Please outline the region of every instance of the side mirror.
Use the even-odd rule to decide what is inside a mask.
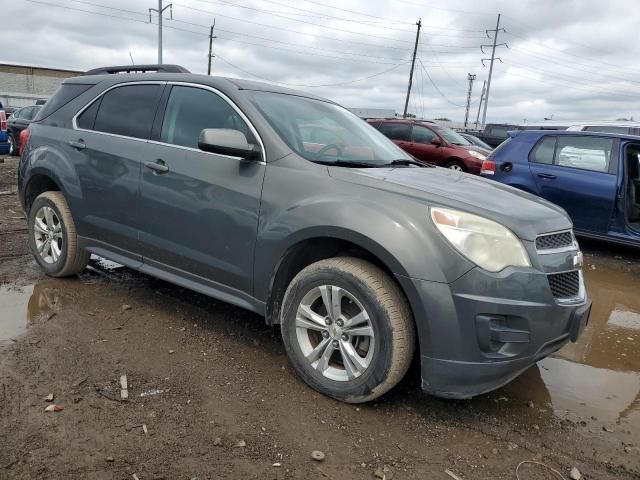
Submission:
[[[431,144],[436,146],[438,147],[442,145],[442,143],[440,139],[439,138],[435,138],[431,140]]]
[[[249,144],[244,133],[238,130],[230,129],[203,129],[200,134],[198,142],[199,149],[208,152],[239,157],[252,160],[260,157],[261,151],[259,145]]]

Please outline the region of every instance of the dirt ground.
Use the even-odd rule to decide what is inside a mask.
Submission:
[[[25,221],[14,193],[17,160],[7,158],[0,165],[0,446],[0,479],[323,479],[514,479],[529,480],[558,478],[546,467],[552,467],[568,479],[572,468],[577,468],[585,479],[640,479],[640,298],[640,251],[584,242],[587,285],[595,301],[592,319],[579,342],[542,361],[504,389],[467,401],[446,401],[421,394],[417,368],[397,388],[377,401],[359,406],[342,404],[316,393],[298,380],[287,360],[278,330],[267,327],[259,316],[97,259],[77,278],[60,280],[44,277],[28,252]],[[129,401],[120,401],[120,376],[127,376]],[[48,393],[65,410],[46,414]],[[322,463],[310,458],[315,449],[326,454]]]

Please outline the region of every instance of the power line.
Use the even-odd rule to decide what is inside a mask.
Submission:
[[[418,56],[418,60],[424,72],[427,76],[428,79],[434,88],[442,98],[452,105],[456,107],[462,108],[465,106],[457,104],[452,101],[445,95],[444,94],[435,83],[431,77],[428,71],[424,65],[421,58],[419,57]]]
[[[178,6],[186,9],[196,11],[234,20],[248,24],[256,25],[280,31],[295,33],[295,34],[324,39],[330,40],[342,43],[348,43],[396,50],[407,51],[407,47],[397,47],[385,45],[350,40],[316,34],[261,23],[214,12],[178,3],[174,3],[174,6]]]
[[[288,20],[310,25],[317,27],[317,24],[309,21],[287,17],[277,13],[231,2],[224,0],[215,0],[216,2],[237,7],[259,12]],[[359,32],[326,25],[325,24],[322,28],[348,33],[391,41],[410,44],[414,42],[405,40]],[[214,2],[210,0],[197,0],[197,1],[210,4],[214,4]]]
[[[363,77],[352,80],[330,84],[311,85],[305,84],[293,84],[281,82],[256,75],[251,72],[249,72],[225,59],[219,55],[216,56],[218,58],[232,67],[252,77],[265,81],[281,85],[296,87],[315,88],[326,87],[341,86],[356,83],[382,75],[409,63],[408,61],[395,65],[392,67],[368,76]]]

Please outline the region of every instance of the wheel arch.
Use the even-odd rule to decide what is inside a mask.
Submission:
[[[288,246],[280,256],[272,271],[267,290],[265,316],[268,324],[278,324],[283,297],[287,287],[294,276],[307,266],[321,260],[341,255],[355,256],[369,261],[386,272],[389,276],[398,286],[407,299],[412,310],[412,299],[417,292],[407,292],[407,282],[399,282],[397,276],[409,278],[404,268],[394,256],[380,245],[359,233],[338,228],[329,231],[323,228],[312,228],[302,237],[298,235],[289,242]]]
[[[28,213],[35,199],[41,194],[47,191],[61,191],[64,196],[64,192],[58,179],[48,171],[37,170],[33,172],[25,184],[21,197],[22,203],[25,210]]]

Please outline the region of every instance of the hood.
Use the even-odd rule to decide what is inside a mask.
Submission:
[[[475,151],[487,156],[491,153],[491,150],[479,146],[473,145],[465,145],[463,146],[459,146],[462,148],[466,148],[464,149]]]
[[[378,168],[356,169],[336,167],[329,167],[329,174],[335,179],[411,197],[431,206],[442,206],[475,214],[498,222],[510,229],[521,239],[532,241],[540,234],[572,228],[571,221],[563,209],[541,198],[497,182],[472,175],[441,168]]]

